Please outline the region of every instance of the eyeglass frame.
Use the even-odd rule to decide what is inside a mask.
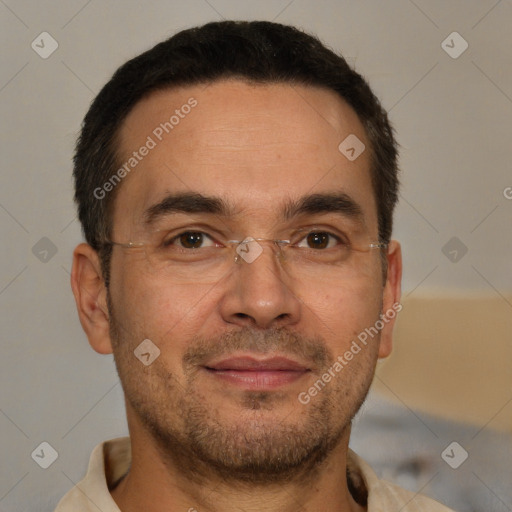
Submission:
[[[231,244],[232,246],[236,246],[235,251],[236,254],[234,258],[235,263],[239,263],[240,259],[244,259],[238,252],[238,248],[244,244],[246,245],[252,242],[271,242],[276,245],[281,249],[293,242],[290,240],[263,238],[246,237],[242,240],[234,240],[234,239],[223,241],[222,244]],[[118,242],[111,240],[105,240],[102,245],[110,245],[114,246],[116,245],[127,249],[136,248],[150,247],[154,244],[147,242]],[[389,242],[372,242],[363,246],[366,249],[385,249],[389,247]],[[352,246],[351,249],[361,252],[361,248],[354,249]],[[282,255],[282,250],[278,253]],[[189,249],[193,251],[194,249]]]

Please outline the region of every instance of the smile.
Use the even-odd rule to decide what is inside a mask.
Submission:
[[[203,367],[210,375],[227,383],[238,386],[244,389],[255,390],[268,390],[277,388],[293,382],[301,378],[305,375],[310,372],[310,369],[298,362],[282,357],[276,357],[268,359],[258,360],[252,357],[233,357],[212,363]]]

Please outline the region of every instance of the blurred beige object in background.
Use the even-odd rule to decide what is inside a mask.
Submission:
[[[512,432],[512,298],[476,294],[471,296],[420,296],[402,300],[403,308],[398,317],[395,333],[393,352],[388,358],[379,362],[373,387],[373,391],[397,402],[428,413],[442,416],[447,419],[467,422],[483,427]]]

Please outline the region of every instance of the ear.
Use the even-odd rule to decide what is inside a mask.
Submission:
[[[109,317],[107,305],[107,290],[102,275],[99,257],[96,251],[88,244],[82,243],[75,248],[73,255],[73,262],[71,276],[71,285],[75,299],[80,321],[83,328],[93,349],[99,353],[104,354],[112,353],[112,348],[109,330]]]
[[[400,303],[401,293],[402,263],[401,246],[396,240],[392,240],[389,245],[387,255],[387,274],[383,292],[383,304],[384,326],[381,332],[378,358],[386,358],[391,352],[392,348],[392,333],[396,317],[403,307]]]

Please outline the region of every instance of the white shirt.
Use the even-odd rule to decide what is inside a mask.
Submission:
[[[85,477],[63,497],[57,506],[55,512],[108,512],[121,512],[111,495],[109,490],[127,473],[131,460],[130,437],[123,437],[104,442],[95,447],[91,455],[87,473]],[[351,474],[355,475],[354,482],[364,482],[368,493],[368,512],[454,512],[437,502],[422,495],[408,491],[388,482],[379,479],[369,465],[351,450],[348,451],[348,465]]]

